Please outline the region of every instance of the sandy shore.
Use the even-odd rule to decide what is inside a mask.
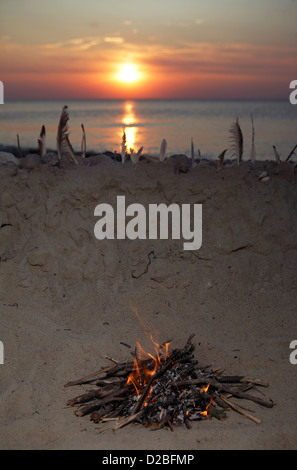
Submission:
[[[0,225],[0,336],[5,352],[4,364],[0,366],[0,449],[185,449],[297,449],[296,390],[297,366],[289,363],[290,342],[297,339],[296,294],[297,266],[297,193],[293,170],[284,164],[276,176],[274,162],[260,162],[253,168],[247,163],[226,167],[218,173],[214,164],[203,163],[187,173],[175,174],[172,162],[157,163],[142,161],[137,166],[116,164],[110,157],[102,156],[98,165],[91,167],[50,168],[44,165],[30,172],[10,166],[0,166],[1,196]],[[66,404],[67,400],[83,392],[86,387],[64,388],[66,382],[79,378],[110,364],[104,354],[120,359],[130,356],[130,351],[122,342],[134,345],[138,338],[147,347],[146,331],[150,331],[158,342],[173,338],[173,346],[182,346],[193,331],[197,360],[225,369],[226,373],[257,377],[269,382],[269,388],[263,390],[265,395],[277,403],[271,410],[250,402],[244,404],[262,423],[257,424],[231,410],[224,421],[212,420],[194,422],[191,430],[182,427],[152,431],[134,424],[113,433],[111,424],[93,424],[88,417],[78,418]],[[182,204],[203,203],[203,244],[199,251],[183,251],[181,240],[97,240],[94,236],[94,207],[103,201],[115,206],[116,195],[126,195],[127,204],[138,202],[144,205],[170,201]],[[270,176],[269,181],[259,181],[258,176],[264,169]],[[152,250],[155,254],[147,270],[148,255]],[[137,308],[141,321],[133,313]]]

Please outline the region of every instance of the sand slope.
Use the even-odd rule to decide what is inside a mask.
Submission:
[[[297,449],[296,401],[295,403],[297,367],[289,363],[289,343],[297,338],[296,304],[297,258],[297,193],[292,170],[284,166],[275,176],[275,164],[268,162],[258,163],[253,170],[248,163],[226,167],[218,174],[214,165],[204,163],[185,174],[175,174],[172,162],[157,163],[142,161],[137,166],[116,164],[108,157],[102,155],[97,166],[59,169],[42,166],[31,172],[10,167],[0,167],[1,195],[0,226],[0,337],[5,349],[5,364],[0,366],[0,449]],[[96,425],[86,418],[77,418],[72,409],[66,407],[67,400],[81,393],[86,387],[64,388],[65,383],[83,376],[109,364],[104,354],[120,359],[129,356],[130,350],[120,342],[134,346],[138,338],[149,349],[147,331],[161,342],[173,337],[173,346],[181,346],[194,331],[197,360],[225,368],[227,373],[248,375],[269,381],[270,387],[263,392],[278,404],[271,410],[249,402],[247,406],[263,423],[258,425],[234,412],[229,412],[226,421],[213,420],[194,423],[192,431],[180,426],[173,433],[165,429],[153,432],[133,424],[113,434],[110,424]],[[97,240],[94,236],[94,207],[102,201],[115,205],[116,195],[125,195],[127,203],[138,202],[144,204],[166,202],[203,203],[203,244],[199,251],[183,251],[181,240]],[[270,173],[270,181],[258,181],[258,175],[264,168]],[[154,252],[147,270],[148,254]]]

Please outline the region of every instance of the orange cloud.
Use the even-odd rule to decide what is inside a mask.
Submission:
[[[79,37],[51,43],[27,45],[10,43],[9,38],[1,38],[1,80],[5,83],[6,97],[25,98],[93,98],[150,98],[193,97],[197,98],[238,97],[266,97],[268,93],[273,97],[287,96],[287,85],[295,76],[295,63],[297,52],[297,46],[279,46],[257,45],[246,43],[181,43],[175,45],[127,43],[119,33],[109,35]],[[118,67],[125,62],[136,64],[142,79],[132,83],[123,83],[116,79]]]

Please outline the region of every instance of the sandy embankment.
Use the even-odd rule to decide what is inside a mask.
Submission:
[[[258,163],[254,170],[246,163],[226,168],[218,174],[214,165],[200,165],[186,174],[175,174],[171,162],[155,163],[140,162],[137,166],[116,164],[107,156],[97,166],[64,169],[41,167],[31,172],[0,167],[1,191],[0,232],[0,337],[5,349],[5,364],[0,366],[0,449],[209,449],[296,449],[297,433],[295,396],[297,368],[289,362],[289,343],[297,337],[296,305],[297,257],[297,198],[296,183],[288,180],[285,168],[274,176],[272,163]],[[82,392],[85,387],[63,388],[65,383],[90,373],[110,363],[102,356],[106,354],[120,359],[131,354],[121,341],[134,346],[137,339],[147,348],[146,329],[150,330],[156,340],[174,339],[173,346],[181,346],[191,333],[195,332],[196,356],[202,362],[224,367],[227,373],[248,375],[269,381],[270,387],[263,392],[277,403],[272,410],[250,403],[245,404],[263,423],[258,425],[234,412],[229,412],[226,421],[212,420],[194,423],[192,431],[180,426],[173,432],[163,429],[155,432],[133,425],[113,433],[110,425],[95,425],[86,418],[76,418],[72,408],[66,409],[66,401]],[[166,195],[173,196],[173,203],[203,203],[203,244],[199,251],[183,251],[181,240],[96,240],[94,236],[94,207],[102,201],[115,206],[116,195],[125,195],[127,203],[138,202],[144,204],[166,202]],[[265,165],[271,176],[268,182],[258,181],[258,173]],[[146,272],[137,279],[130,273],[142,273],[147,266],[148,253],[153,250],[154,257]],[[138,309],[142,323],[134,315],[133,306]]]

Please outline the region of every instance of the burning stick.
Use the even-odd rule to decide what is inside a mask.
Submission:
[[[260,420],[250,415],[228,399],[233,396],[242,399],[252,401],[262,406],[272,408],[275,403],[252,395],[245,392],[257,385],[269,386],[262,381],[244,376],[223,376],[207,367],[201,367],[193,356],[194,347],[191,334],[183,348],[168,352],[169,341],[159,345],[152,340],[155,348],[155,356],[145,352],[139,344],[133,355],[134,361],[122,362],[100,370],[81,379],[66,384],[67,387],[74,385],[86,383],[93,383],[97,388],[90,390],[83,394],[68,401],[68,406],[79,406],[75,413],[78,417],[89,414],[92,421],[96,422],[117,419],[118,422],[113,429],[117,430],[130,423],[136,421],[154,429],[158,429],[167,425],[173,431],[173,426],[183,423],[187,428],[191,429],[191,421],[207,419],[213,417],[220,419],[226,417],[225,412],[231,408],[259,424]],[[106,374],[103,378],[98,381],[98,375]]]

